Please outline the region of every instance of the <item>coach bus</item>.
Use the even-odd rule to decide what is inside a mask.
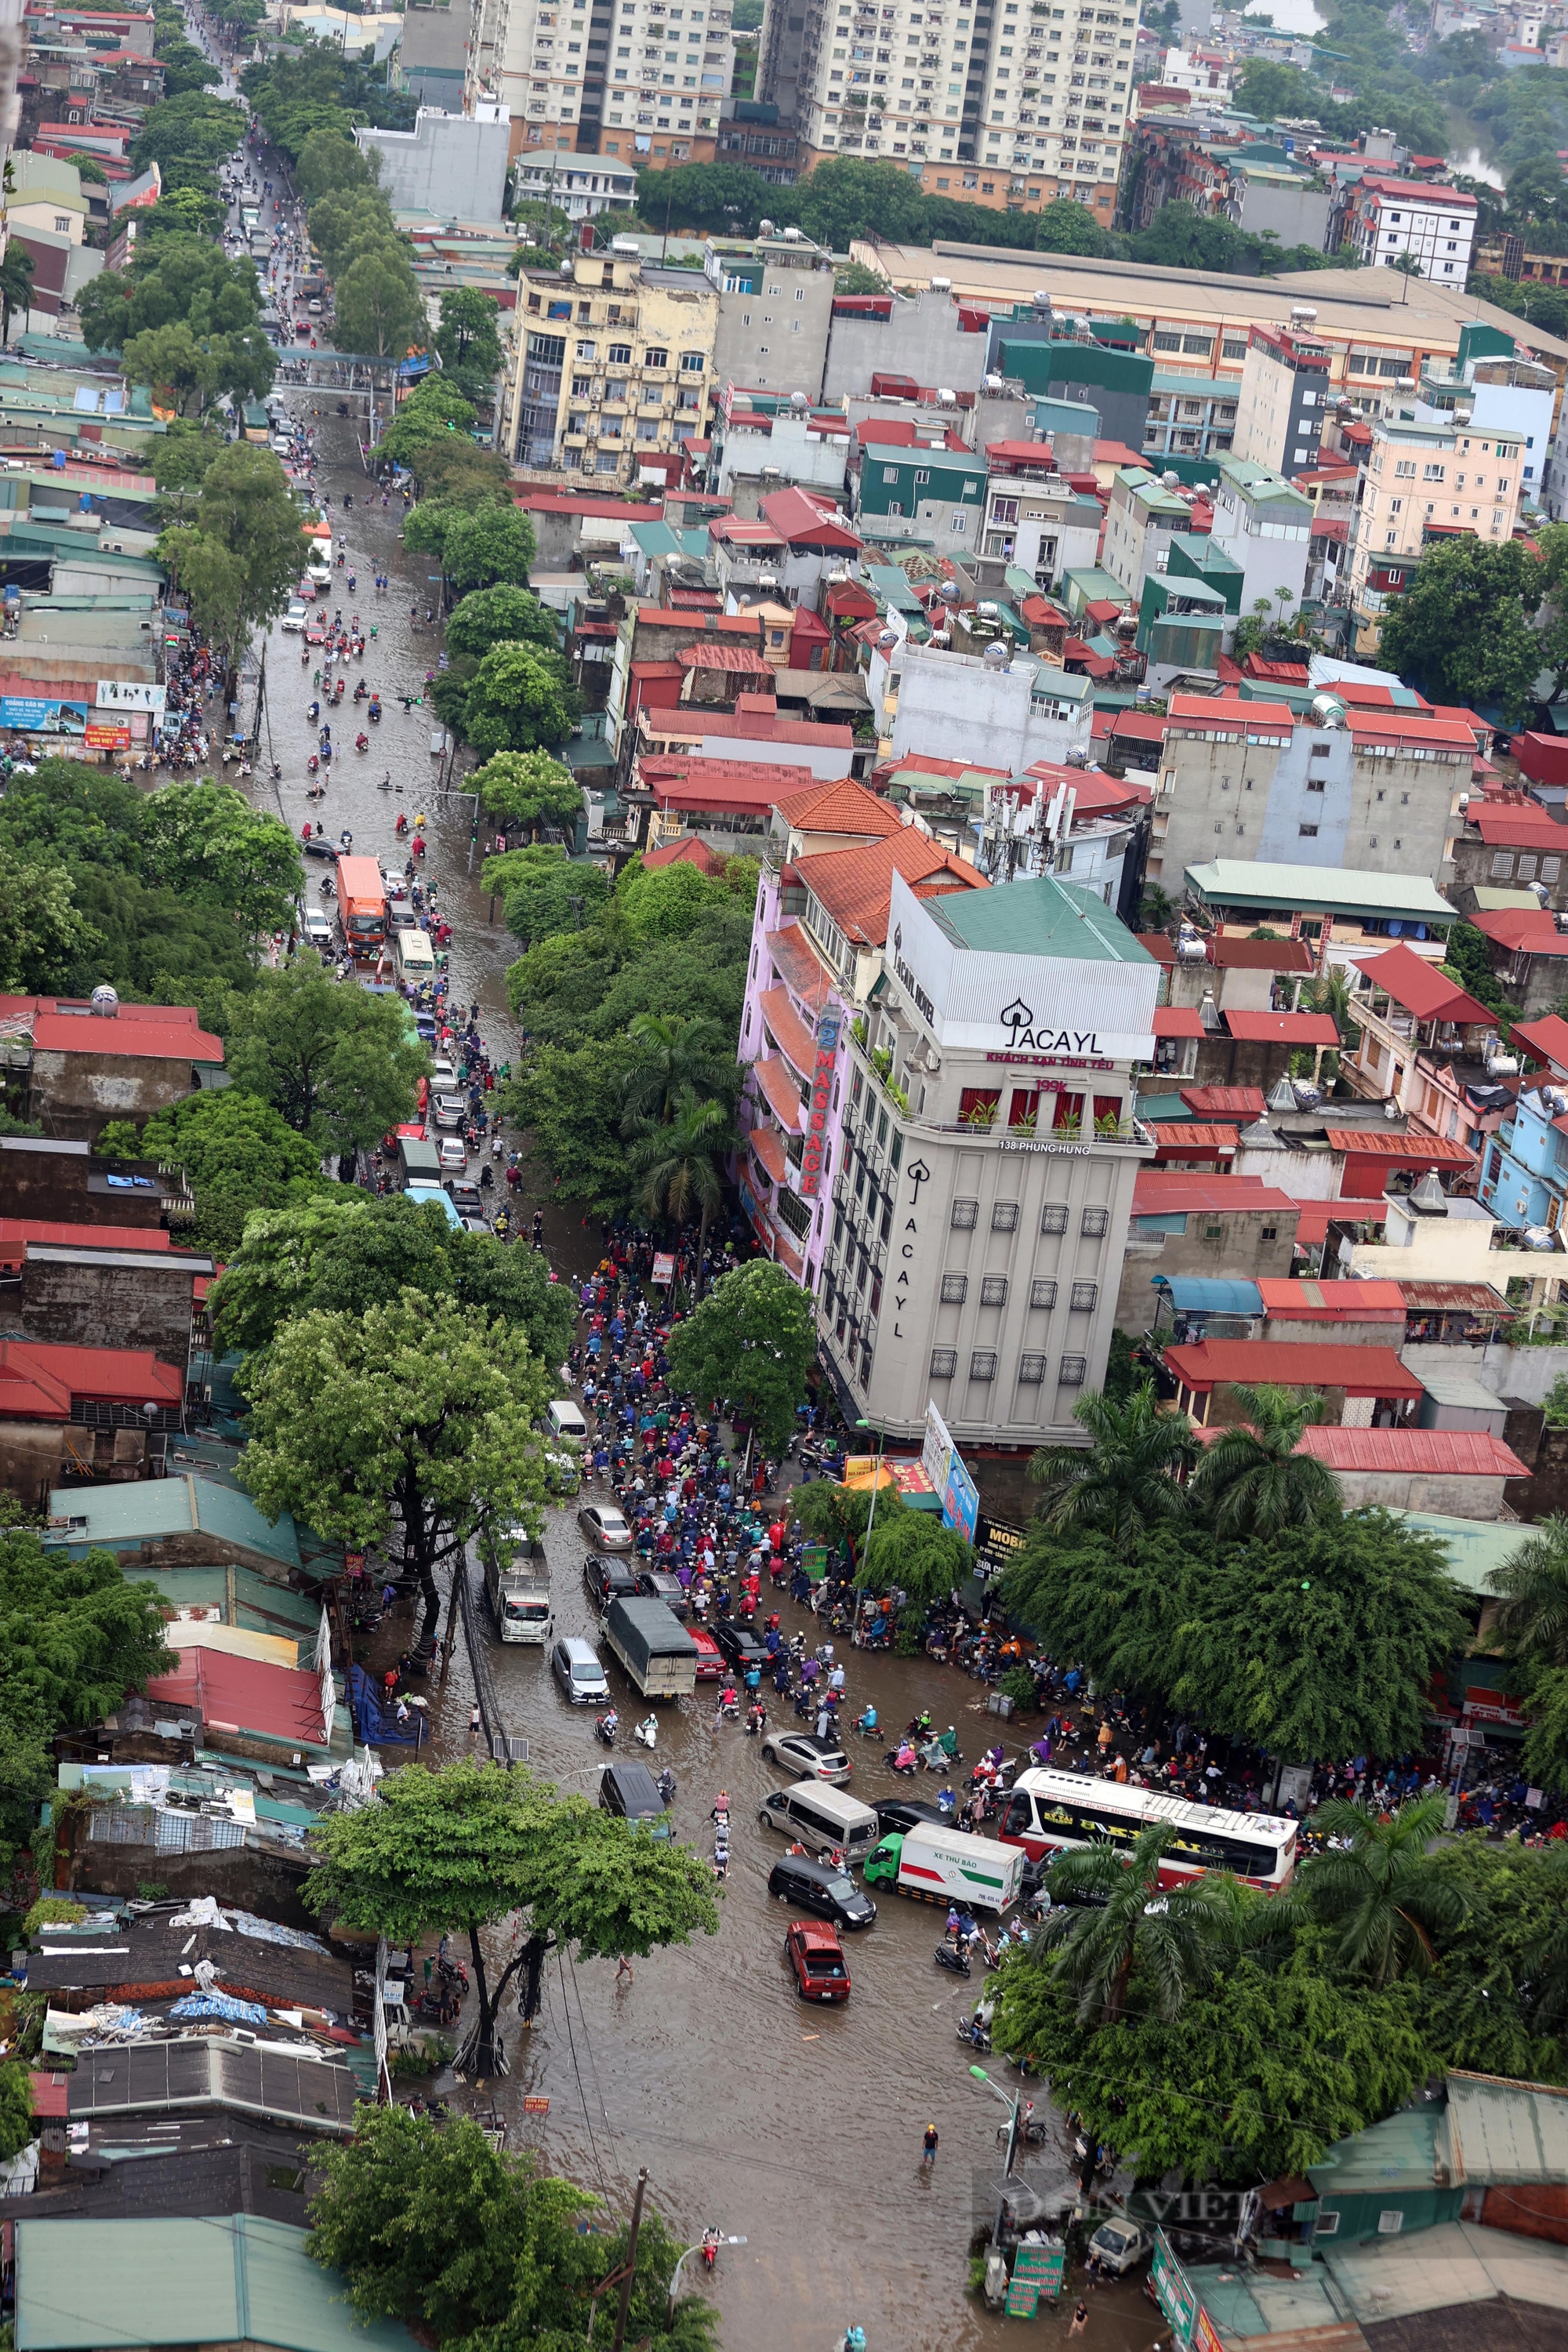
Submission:
[[[1160,1864],[1160,1885],[1177,1885],[1210,1871],[1226,1871],[1271,1893],[1289,1883],[1297,1855],[1298,1822],[1289,1819],[1210,1807],[1152,1790],[1047,1768],[1026,1769],[1015,1782],[999,1834],[1002,1842],[1022,1845],[1033,1861],[1085,1845],[1110,1845],[1128,1853],[1143,1829],[1168,1823],[1176,1834]]]

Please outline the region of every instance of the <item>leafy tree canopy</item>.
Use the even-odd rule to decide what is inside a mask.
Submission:
[[[274,1106],[291,1127],[322,1150],[368,1147],[410,1115],[426,1066],[423,1051],[409,1036],[400,1003],[329,979],[320,968],[300,962],[258,974],[257,985],[247,996],[231,998],[225,1011],[231,1081]]]
[[[494,646],[505,642],[528,641],[553,649],[560,640],[554,614],[524,587],[504,583],[467,593],[450,615],[447,628],[447,647],[452,657],[470,659],[477,665]]]
[[[1522,723],[1532,708],[1536,677],[1544,665],[1542,646],[1528,622],[1543,592],[1539,564],[1518,541],[1494,544],[1471,535],[1434,543],[1424,551],[1412,579],[1383,616],[1379,659],[1443,703],[1500,708],[1510,723]]]
[[[110,1122],[96,1147],[104,1156],[151,1159],[184,1166],[194,1186],[196,1206],[195,1244],[226,1260],[238,1250],[247,1217],[256,1209],[278,1209],[322,1191],[337,1191],[321,1178],[319,1150],[286,1123],[274,1109],[232,1087],[194,1095],[149,1120],[139,1134],[132,1122]]]
[[[723,1275],[706,1299],[672,1331],[668,1349],[674,1382],[709,1410],[726,1400],[731,1412],[752,1422],[763,1449],[776,1455],[795,1429],[796,1406],[805,1395],[805,1375],[815,1353],[815,1328],[809,1298],[783,1268],[761,1260]]]

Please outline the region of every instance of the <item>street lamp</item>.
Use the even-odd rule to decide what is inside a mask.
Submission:
[[[874,1458],[874,1471],[871,1504],[865,1540],[868,1543],[874,1524],[885,1444],[885,1432],[879,1432],[877,1450]],[[855,1424],[857,1428],[869,1433],[873,1425],[866,1418],[858,1418]]]
[[[993,2080],[985,2070],[973,2063],[968,2070],[972,2077],[983,2084],[1009,2108],[1011,2120],[1008,2133],[1003,2184],[999,2196],[996,2217],[993,2229],[993,2243],[999,2252],[1006,2202],[1006,2184],[1013,2175],[1019,2137],[1021,2093],[1016,2091],[1010,2095]]]
[[[678,2286],[681,2269],[691,2254],[700,2252],[707,2241],[702,2240],[685,2249],[679,2258],[672,2273],[668,2298],[668,2324],[673,2326]],[[723,2246],[743,2246],[749,2242],[744,2235],[721,2236],[717,2239],[717,2244]]]

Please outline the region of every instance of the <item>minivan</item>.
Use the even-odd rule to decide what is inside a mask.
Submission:
[[[823,1854],[837,1848],[850,1866],[862,1861],[879,1841],[880,1831],[876,1812],[868,1805],[840,1790],[815,1780],[803,1780],[765,1799],[759,1811],[760,1825],[775,1829],[804,1844],[811,1853]]]
[[[605,1766],[599,1787],[599,1804],[604,1810],[635,1823],[645,1822],[655,1838],[669,1838],[672,1832],[657,1782],[646,1765],[632,1759],[617,1759]]]
[[[567,1699],[574,1705],[604,1703],[609,1696],[609,1688],[604,1668],[591,1642],[576,1637],[566,1637],[556,1642],[552,1654],[552,1669]]]
[[[552,1402],[547,1411],[551,1432],[553,1435],[586,1442],[589,1433],[586,1421],[581,1410],[574,1401],[566,1399]]]

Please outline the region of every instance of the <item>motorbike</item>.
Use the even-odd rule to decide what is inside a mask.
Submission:
[[[701,2243],[701,2258],[705,2268],[710,2273],[715,2269],[717,2253],[721,2240],[719,2231],[710,2230],[705,2232]]]
[[[982,2053],[988,2053],[992,2048],[991,2035],[975,2017],[960,2022],[956,2030],[956,2035],[959,2040]]]
[[[400,812],[395,822],[395,834],[399,837],[405,835],[408,830],[408,821],[405,814]]]
[[[270,778],[275,782],[280,781],[282,776],[282,764],[275,761],[270,765]]]
[[[966,1953],[944,1943],[936,1948],[933,1956],[934,1964],[947,1971],[968,1979],[971,1974],[971,1966]]]
[[[671,1803],[677,1790],[676,1777],[670,1768],[667,1766],[662,1769],[658,1781],[658,1785],[661,1800],[667,1807]]]
[[[355,746],[356,751],[362,754],[369,751],[369,736],[362,730],[355,738]]]
[[[335,899],[335,887],[331,878],[326,877],[320,885],[320,895],[326,899]]]
[[[390,791],[394,788],[390,771],[386,771],[379,782],[378,789],[384,791]]]
[[[373,698],[368,707],[367,716],[372,722],[379,722],[382,715],[382,710],[380,701]]]
[[[862,1716],[854,1719],[850,1727],[863,1738],[873,1738],[879,1736],[880,1727],[874,1709],[868,1709]]]
[[[309,756],[306,763],[308,772],[314,777],[320,771],[321,761],[318,755],[313,754]]]
[[[595,1732],[598,1738],[608,1748],[614,1748],[619,1718],[612,1712],[595,1718]]]
[[[651,1714],[635,1727],[635,1737],[638,1742],[651,1750],[656,1747],[658,1726],[657,1717]]]
[[[927,1771],[945,1772],[952,1763],[958,1760],[955,1754],[948,1749],[940,1737],[933,1737],[919,1749],[919,1763]]]
[[[898,1748],[887,1751],[885,1760],[889,1768],[895,1772],[906,1776],[913,1775],[919,1768],[918,1753],[906,1742]]]

